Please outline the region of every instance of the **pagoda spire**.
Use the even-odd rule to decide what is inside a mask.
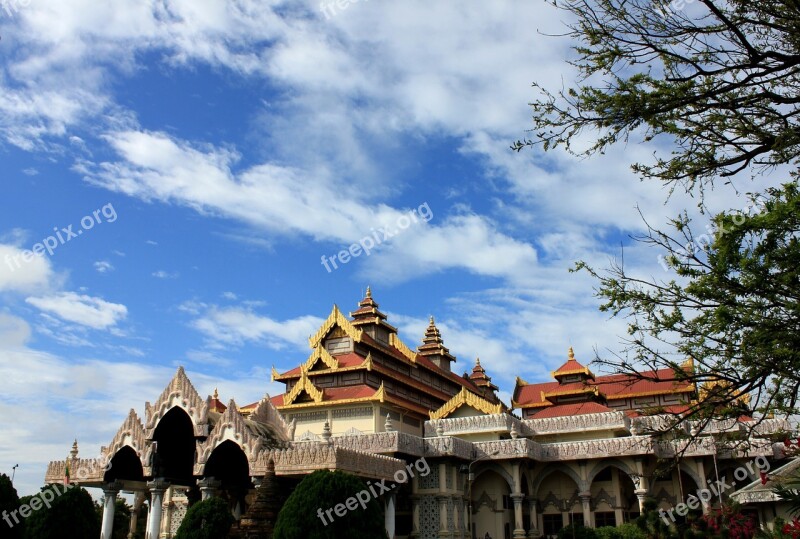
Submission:
[[[388,333],[396,333],[398,330],[386,322],[387,315],[379,310],[379,305],[373,298],[371,287],[367,286],[365,297],[358,304],[359,308],[349,314],[352,319],[352,325],[358,327],[369,334],[375,339],[388,341]]]
[[[451,363],[456,361],[455,356],[451,355],[448,348],[444,346],[440,331],[435,323],[434,317],[430,316],[429,324],[425,332],[422,345],[418,347],[418,354],[427,358],[442,369],[447,371],[451,371]]]
[[[498,390],[498,386],[497,386],[491,382],[491,377],[488,376],[480,361],[480,358],[478,357],[473,368],[472,372],[469,376],[469,380],[480,389],[484,397],[490,400],[495,400],[496,396],[495,392]]]

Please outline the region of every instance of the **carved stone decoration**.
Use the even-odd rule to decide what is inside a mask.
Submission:
[[[597,495],[592,497],[591,502],[591,508],[594,512],[601,502],[605,502],[609,507],[613,508],[617,508],[617,502],[616,498],[608,493],[605,489],[601,488]]]
[[[257,405],[250,415],[248,419],[262,424],[269,425],[282,442],[292,441],[293,437],[295,423],[287,424],[283,417],[272,403],[268,393]]]
[[[153,405],[148,402],[145,403],[145,433],[147,439],[151,439],[160,419],[171,409],[176,406],[180,407],[186,411],[194,426],[195,436],[204,437],[208,435],[208,404],[200,396],[186,375],[183,367],[181,366],[171,381]]]
[[[142,464],[143,468],[147,467],[148,463],[144,458],[146,454],[147,450],[146,438],[144,426],[133,408],[128,415],[114,437],[109,445],[103,449],[102,456],[108,463],[125,446],[131,447]]]
[[[241,447],[245,454],[251,471],[250,475],[254,475],[252,471],[252,465],[263,444],[262,437],[253,433],[247,425],[243,416],[238,410],[235,402],[232,398],[226,410],[219,419],[206,440],[197,444],[197,461],[194,468],[194,475],[203,476],[207,462],[216,447],[226,441],[232,441]]]
[[[320,437],[309,430],[307,430],[307,431],[300,435],[298,441],[302,442],[313,441],[318,441],[321,439]]]

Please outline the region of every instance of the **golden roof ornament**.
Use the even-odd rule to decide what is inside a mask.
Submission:
[[[570,346],[568,350],[568,359],[571,360],[575,360],[574,352],[572,347]]]
[[[366,296],[367,298],[371,298],[372,296],[371,288],[368,284],[366,291]]]
[[[213,395],[213,399],[218,400],[219,400],[218,389],[215,387]]]

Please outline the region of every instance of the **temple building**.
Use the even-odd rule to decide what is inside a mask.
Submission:
[[[746,484],[760,477],[751,464],[746,482],[738,475],[755,458],[771,463],[782,456],[778,439],[791,428],[785,420],[741,418],[704,424],[684,420],[665,435],[659,432],[697,396],[697,389],[668,370],[644,373],[644,379],[618,375],[596,375],[578,360],[570,347],[564,364],[552,373],[552,381],[529,384],[518,377],[510,406],[501,401],[486,369],[492,362],[478,359],[462,375],[455,372],[456,357],[450,353],[432,316],[418,347],[407,347],[368,290],[355,311],[346,316],[335,306],[318,331],[309,338],[310,354],[300,365],[282,374],[273,368],[272,379],[285,384],[285,392],[251,404],[223,403],[216,391],[203,399],[181,368],[153,404],[145,403],[143,419],[133,409],[98,459],[79,459],[77,443],[67,459],[50,463],[45,482],[71,482],[103,489],[105,502],[101,538],[111,538],[115,497],[121,492],[133,493],[135,509],[147,503],[147,539],[172,538],[191,502],[217,495],[228,501],[241,537],[268,536],[272,520],[286,495],[306,474],[319,469],[340,470],[372,480],[398,484],[382,496],[387,534],[391,539],[477,538],[508,539],[552,537],[564,526],[577,523],[595,527],[621,524],[639,516],[648,497],[666,512],[718,479]],[[735,493],[718,491],[712,499],[702,499],[702,511]],[[765,511],[753,508],[765,523],[769,520]],[[749,444],[734,444],[746,432]]]

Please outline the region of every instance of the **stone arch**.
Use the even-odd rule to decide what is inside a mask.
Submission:
[[[514,484],[513,478],[511,474],[501,466],[494,462],[490,462],[485,465],[480,467],[478,471],[475,472],[475,479],[472,483],[477,482],[478,478],[484,473],[488,471],[495,472],[505,480],[510,492],[513,492]]]
[[[598,474],[608,467],[613,467],[617,468],[630,477],[635,475],[635,471],[621,460],[615,458],[599,461],[589,473],[587,477],[586,483],[590,486]]]
[[[128,445],[123,445],[112,457],[108,462],[103,478],[104,483],[110,483],[118,480],[125,481],[125,480],[143,482],[144,480],[144,469],[141,459],[132,446]]]
[[[151,448],[151,472],[154,477],[162,477],[176,484],[194,486],[193,476],[196,448],[196,443],[194,435],[194,424],[188,413],[181,407],[172,407],[160,420],[153,431],[153,440]]]
[[[579,491],[585,491],[587,487],[586,483],[582,480],[576,471],[568,465],[559,463],[560,464],[549,465],[533,480],[531,492],[533,496],[537,496],[539,488],[544,480],[553,473],[558,471],[562,472],[574,481]]]
[[[195,437],[204,437],[208,435],[208,402],[202,399],[186,375],[183,367],[180,367],[171,381],[153,405],[148,402],[145,406],[146,418],[146,437],[151,440],[155,430],[163,419],[173,409],[177,407],[183,410],[191,420]]]
[[[217,421],[208,438],[202,443],[198,445],[198,457],[195,466],[195,475],[204,476],[209,475],[206,469],[207,464],[215,451],[221,445],[230,442],[240,448],[251,470],[259,452],[265,445],[265,437],[254,435],[248,427],[235,402],[232,398],[225,412]]]

